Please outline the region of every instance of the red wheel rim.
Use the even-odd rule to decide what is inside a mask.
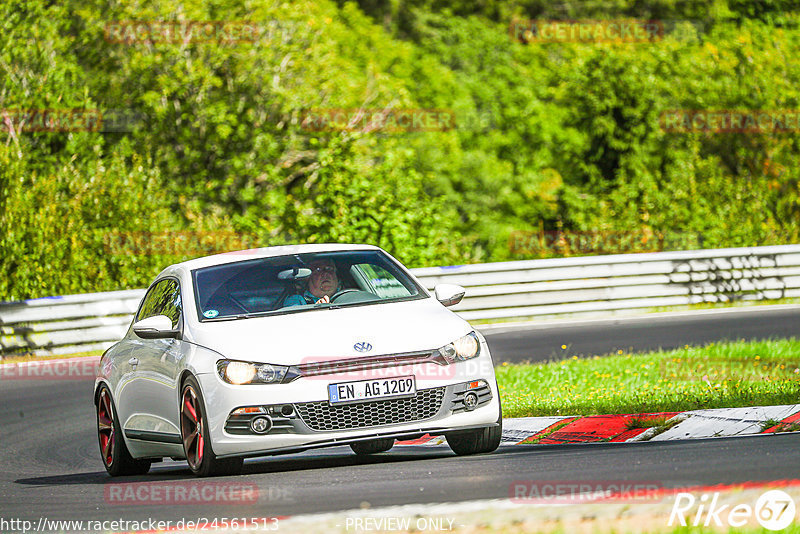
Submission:
[[[111,400],[107,390],[103,389],[98,400],[97,422],[98,426],[98,434],[100,449],[104,462],[107,467],[111,466],[113,462],[113,453],[115,436],[113,418],[113,412],[111,406]]]
[[[182,439],[187,461],[193,470],[198,469],[202,462],[203,456],[204,442],[202,412],[199,400],[192,386],[188,385],[184,389],[182,397],[181,424],[181,429]]]

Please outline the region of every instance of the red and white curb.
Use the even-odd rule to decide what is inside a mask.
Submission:
[[[679,414],[674,418],[680,422],[666,431],[652,437],[647,436],[651,431],[641,434],[637,439],[648,439],[656,441],[746,435],[766,433],[771,433],[800,420],[800,404],[792,405],[696,410]],[[777,424],[764,425],[770,421],[777,421]]]
[[[776,406],[732,408],[617,415],[529,417],[504,419],[501,445],[590,443],[595,442],[626,442],[652,440],[656,441],[738,436],[770,433],[785,430],[795,423],[800,424],[800,404]],[[415,445],[435,446],[447,444],[442,436],[426,435],[415,440],[398,442],[397,445]]]

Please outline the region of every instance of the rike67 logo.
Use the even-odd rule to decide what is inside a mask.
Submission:
[[[754,506],[745,503],[733,505],[720,503],[720,493],[706,494],[701,495],[699,499],[690,493],[678,492],[668,522],[668,526],[726,526],[740,528],[750,523],[755,519],[763,528],[774,531],[783,530],[793,522],[796,512],[794,500],[785,491],[775,489],[767,491],[757,499]]]

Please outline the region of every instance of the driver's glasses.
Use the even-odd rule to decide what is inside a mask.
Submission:
[[[313,269],[312,272],[316,274],[323,273],[323,272],[331,274],[335,274],[336,270],[335,267],[331,266],[318,266]]]

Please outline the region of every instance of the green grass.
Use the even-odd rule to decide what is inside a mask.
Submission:
[[[682,411],[694,409],[789,404],[800,403],[800,339],[751,342],[713,343],[703,347],[686,347],[682,349],[639,354],[618,353],[606,356],[577,357],[546,363],[512,365],[504,364],[496,368],[505,417],[556,415],[587,415]]]
[[[664,420],[662,424],[656,426],[654,429],[646,438],[642,437],[643,440],[650,440],[658,435],[663,433],[682,422],[685,419],[676,417],[668,420]]]
[[[626,429],[629,430],[644,428],[660,427],[665,425],[669,418],[665,416],[653,417],[649,418],[645,417],[632,417],[625,425]]]
[[[768,419],[766,420],[761,422],[760,425],[761,431],[763,432],[771,428],[780,424],[780,421],[775,419]]]
[[[796,422],[792,423],[784,423],[780,424],[779,428],[775,430],[776,433],[787,432],[793,432],[800,431],[800,422]]]

